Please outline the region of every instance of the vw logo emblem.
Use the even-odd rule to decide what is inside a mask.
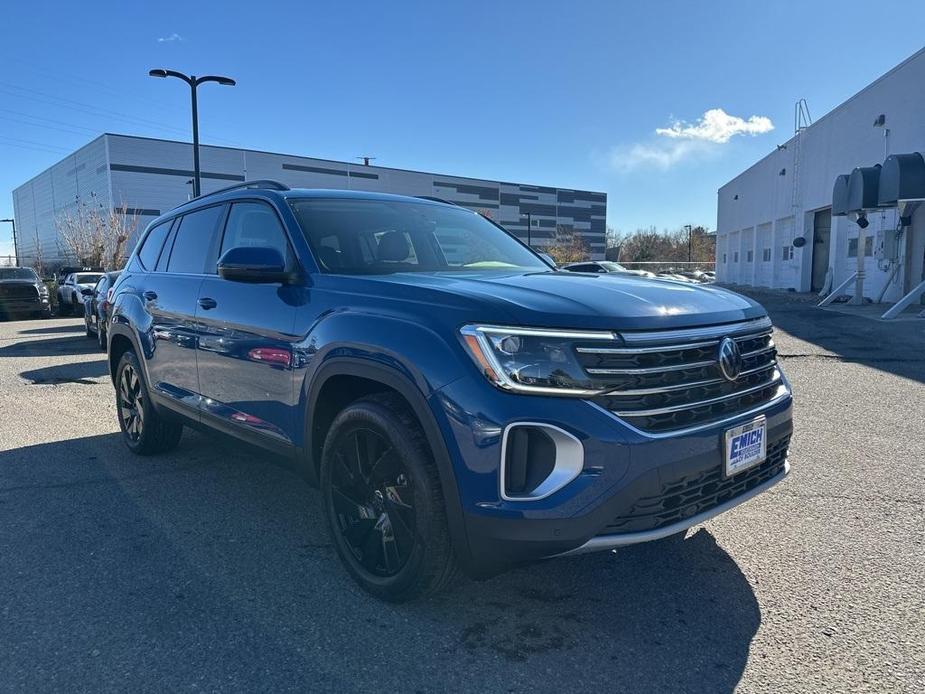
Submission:
[[[731,338],[727,337],[720,342],[718,353],[718,362],[722,373],[725,378],[730,381],[734,381],[739,375],[742,369],[742,357],[737,342]]]

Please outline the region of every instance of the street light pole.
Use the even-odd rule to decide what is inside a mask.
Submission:
[[[192,127],[193,147],[193,198],[201,196],[201,180],[199,146],[198,107],[197,96],[197,89],[199,85],[208,82],[215,82],[224,86],[235,86],[235,80],[227,77],[212,75],[197,77],[193,75],[189,76],[173,70],[157,69],[149,70],[149,76],[161,78],[174,77],[182,80],[190,86],[191,94]]]
[[[531,211],[526,213],[522,213],[520,217],[526,216],[528,228],[527,233],[527,245],[532,248],[532,215]]]
[[[692,225],[688,224],[683,227],[686,228],[688,232],[688,263],[692,262]]]
[[[0,222],[5,223],[10,223],[12,226],[12,239],[13,243],[14,253],[16,260],[17,266],[19,261],[18,256],[18,248],[16,236],[16,230],[15,219],[11,218],[0,220]]]

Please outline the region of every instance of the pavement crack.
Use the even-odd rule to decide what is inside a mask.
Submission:
[[[862,356],[858,356],[854,357],[850,356],[830,354],[806,353],[786,354],[778,352],[777,358],[782,360],[795,359],[816,359],[836,361],[847,363],[855,363],[864,365],[869,364],[894,363],[925,363],[925,359],[919,358],[883,357],[874,358]]]
[[[780,495],[807,500],[831,500],[854,501],[869,503],[878,503],[905,504],[915,506],[925,506],[925,502],[920,498],[897,498],[886,496],[877,496],[819,493],[801,493],[786,489],[778,489],[774,491]]]

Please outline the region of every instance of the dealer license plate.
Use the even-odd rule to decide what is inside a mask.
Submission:
[[[767,448],[766,433],[766,419],[762,416],[746,424],[725,431],[725,476],[731,476],[755,466],[765,460]]]

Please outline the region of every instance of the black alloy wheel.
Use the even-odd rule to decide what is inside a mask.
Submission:
[[[142,393],[142,384],[134,365],[125,365],[121,372],[118,385],[119,418],[123,431],[131,442],[139,442],[144,432],[145,403]]]
[[[375,576],[388,577],[397,575],[407,562],[414,545],[416,519],[410,477],[395,450],[381,434],[370,429],[356,428],[339,440],[332,452],[335,462],[331,477],[331,492],[338,528],[353,555],[364,568]]]
[[[150,455],[170,451],[178,445],[183,431],[183,424],[179,421],[164,418],[155,408],[150,398],[145,380],[135,353],[130,350],[123,353],[116,371],[115,384],[117,415],[124,442],[131,451],[140,455]]]
[[[449,534],[445,504],[436,462],[419,423],[404,401],[397,395],[381,393],[363,397],[347,406],[336,416],[327,433],[320,465],[320,479],[326,519],[335,549],[348,572],[364,590],[383,600],[401,602],[439,590],[451,582],[456,573],[456,560]]]

